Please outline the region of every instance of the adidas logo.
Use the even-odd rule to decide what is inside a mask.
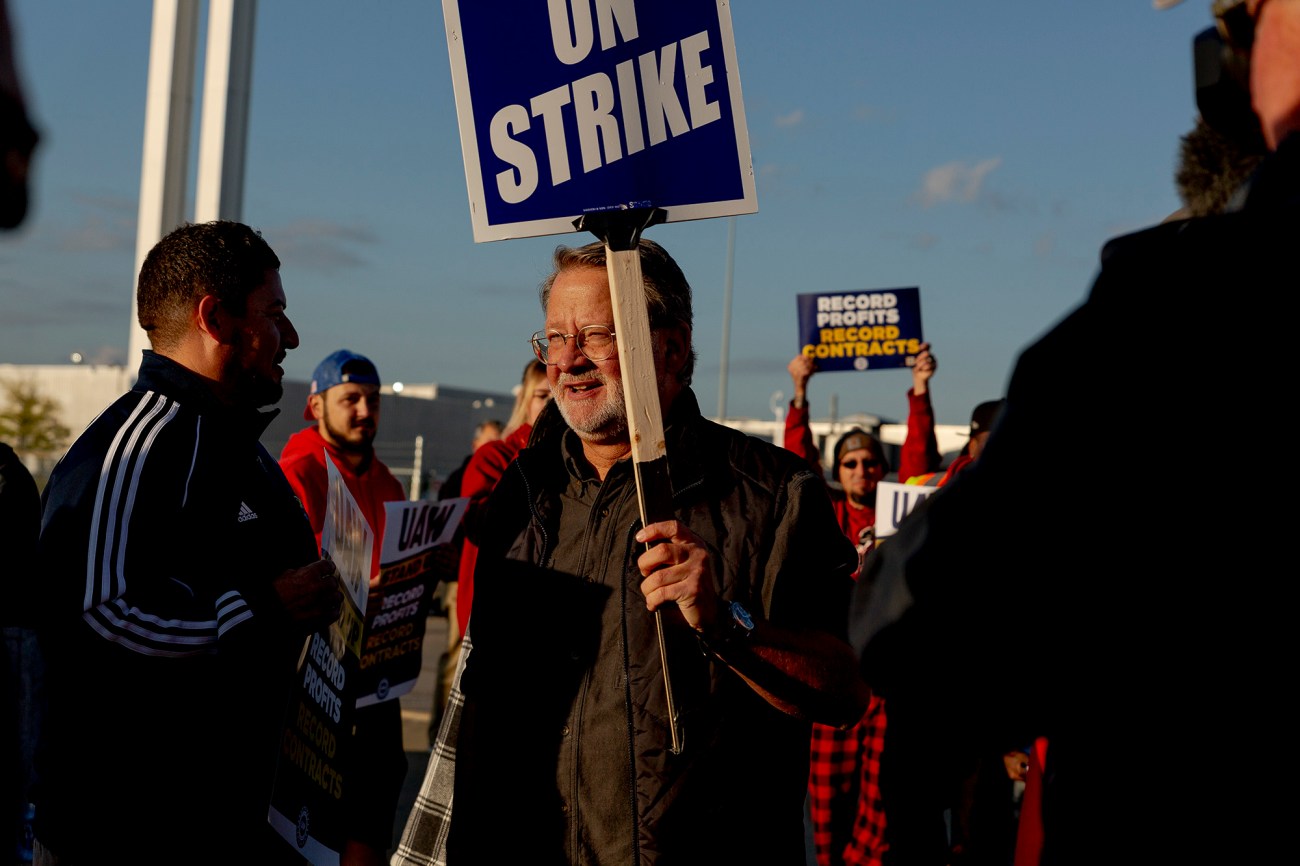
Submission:
[[[237,520],[241,523],[258,518],[257,513],[252,510],[247,504],[241,501],[240,508]]]

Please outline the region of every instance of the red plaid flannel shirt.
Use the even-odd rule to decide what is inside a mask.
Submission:
[[[881,753],[883,749],[886,720],[884,701],[874,695],[864,716],[853,728],[844,731],[814,723],[811,739],[809,794],[817,866],[879,866],[887,847],[884,837],[886,823],[879,783]]]

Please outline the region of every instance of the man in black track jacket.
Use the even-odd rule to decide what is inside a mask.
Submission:
[[[143,359],[136,385],[93,421],[56,468],[46,489],[40,548],[42,645],[48,656],[49,715],[38,761],[37,860],[67,864],[125,861],[140,863],[269,862],[291,852],[268,831],[266,817],[278,733],[294,669],[306,634],[337,617],[341,596],[333,564],[319,560],[312,530],[275,461],[257,441],[273,414],[257,410],[280,399],[283,357],[299,340],[287,316],[277,257],[257,232],[236,222],[182,226],[158,243],[142,266],[138,287],[139,320],[154,347]]]

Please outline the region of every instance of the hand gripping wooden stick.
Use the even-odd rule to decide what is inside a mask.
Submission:
[[[664,220],[666,213],[660,209],[640,209],[583,216],[574,223],[579,229],[590,231],[606,243],[607,270],[624,393],[635,479],[642,524],[646,525],[672,518],[671,497],[664,430],[638,244],[641,230]],[[680,755],[683,745],[670,674],[661,608],[655,610],[654,615],[664,680],[672,753]]]

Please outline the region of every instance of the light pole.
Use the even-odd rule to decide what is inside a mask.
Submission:
[[[785,397],[783,391],[778,390],[772,394],[770,402],[770,407],[776,418],[773,437],[773,443],[779,446],[784,446],[784,440]]]

